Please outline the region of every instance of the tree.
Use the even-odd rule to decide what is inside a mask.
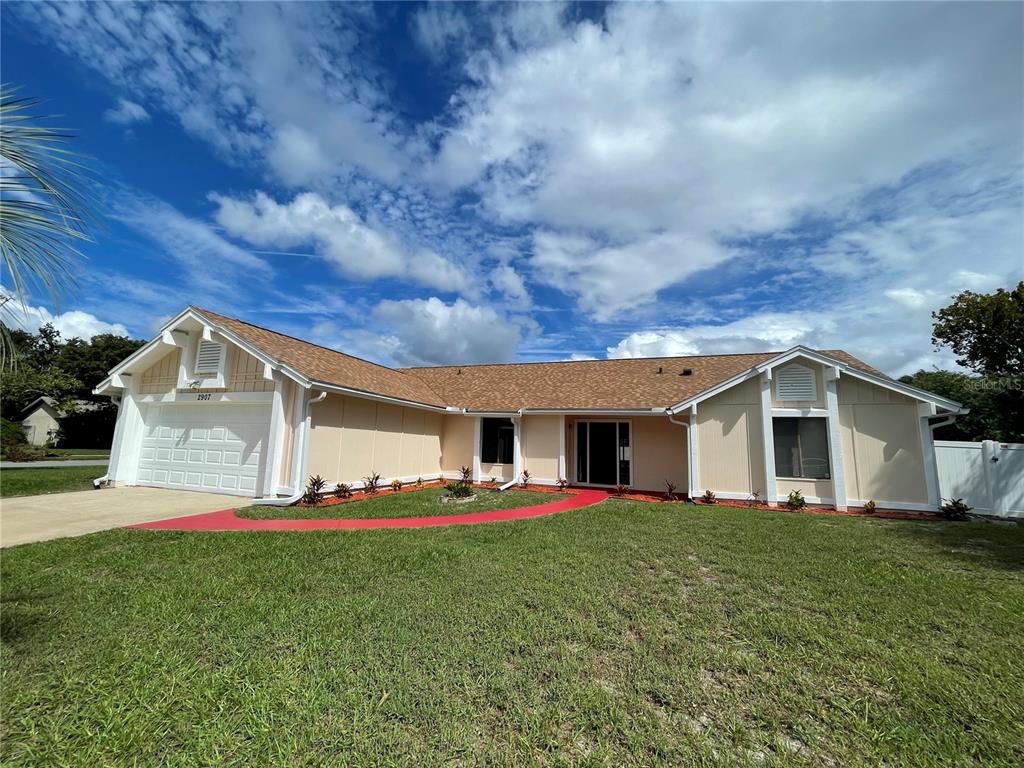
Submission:
[[[145,341],[109,334],[98,334],[89,341],[84,341],[79,338],[72,338],[57,351],[53,359],[55,364],[82,383],[82,387],[77,393],[79,397],[87,399],[92,397],[92,389],[106,377],[108,371],[144,345]]]
[[[954,371],[921,371],[914,374],[901,377],[900,381],[961,403],[970,410],[968,414],[958,416],[952,424],[938,428],[935,433],[936,439],[947,440],[979,441],[988,439],[1004,442],[1024,442],[1024,409],[1021,396],[1008,390],[1006,383],[997,377],[982,377]]]
[[[34,288],[44,288],[56,302],[64,291],[75,284],[73,267],[81,255],[74,246],[75,241],[89,240],[86,225],[90,210],[80,189],[84,182],[83,167],[78,156],[63,145],[72,137],[66,130],[39,124],[41,117],[32,113],[39,101],[16,97],[16,88],[3,84],[0,89],[0,252],[14,295],[0,295],[0,308],[3,312],[2,333],[2,363],[13,363],[11,324],[16,304],[26,307],[28,298]]]
[[[982,375],[1024,374],[1024,280],[1011,291],[1000,289],[991,294],[978,294],[967,290],[955,296],[951,304],[933,313],[934,320],[932,341],[935,346],[949,346],[958,356],[957,363]]]

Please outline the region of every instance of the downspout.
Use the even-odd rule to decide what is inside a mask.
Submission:
[[[92,482],[95,489],[99,489],[109,481],[109,460],[108,463],[108,472],[102,476],[93,480]],[[116,403],[119,411],[120,408],[122,397],[118,395],[119,396],[111,396],[111,401]]]
[[[691,424],[688,417],[687,421],[677,421],[674,413],[670,410],[666,410],[666,415],[672,424],[685,427],[687,431],[687,486],[691,486],[693,483],[692,473],[693,475],[693,468],[690,461],[690,443],[691,439],[690,430]],[[687,497],[692,504],[693,502],[691,491],[690,487],[687,487]]]
[[[308,400],[304,409],[298,443],[295,447],[292,464],[292,471],[293,481],[296,485],[296,490],[291,496],[283,498],[277,497],[252,499],[252,504],[271,506],[289,506],[299,501],[304,494],[303,484],[308,464],[308,439],[310,428],[310,413],[312,405],[323,401],[327,396],[327,392],[323,391],[316,397]]]

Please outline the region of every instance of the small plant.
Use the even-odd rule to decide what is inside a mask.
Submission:
[[[717,499],[716,495],[713,491],[709,490],[705,490],[705,491],[701,498],[702,503],[710,505],[713,505],[717,503]]]
[[[305,491],[302,499],[302,503],[310,505],[315,505],[320,501],[321,495],[326,485],[326,481],[319,475],[309,477]]]
[[[448,495],[453,498],[467,498],[471,496],[473,492],[471,484],[460,480],[461,481],[451,482],[445,485],[445,489]]]
[[[422,477],[417,477],[414,483],[415,487],[419,488],[423,486],[424,481],[423,481]]]
[[[462,466],[460,470],[460,482],[468,485],[472,483],[472,479],[473,473],[472,469],[466,466]]]
[[[491,485],[496,485],[498,481],[497,478],[492,476],[489,481]]]
[[[667,479],[666,478],[664,482],[666,489],[665,499],[669,501],[673,501],[677,498],[676,494],[677,484]]]
[[[343,483],[338,483],[335,488],[334,493],[335,497],[341,499],[351,498],[352,492],[350,485]]]
[[[869,500],[864,504],[863,508],[864,514],[873,514],[876,510],[876,502],[873,500]]]
[[[789,494],[785,504],[788,509],[796,511],[806,508],[806,502],[801,491],[793,489]]]
[[[748,497],[747,502],[756,505],[762,503],[761,492],[755,489],[751,491]]]
[[[364,493],[368,495],[374,494],[378,491],[381,478],[381,474],[374,472],[363,478],[364,487],[363,488]]]
[[[530,479],[530,474],[528,470],[524,468],[521,475],[520,485],[524,488],[528,486]]]
[[[973,508],[969,506],[960,498],[945,499],[939,509],[939,514],[949,520],[960,521],[967,520],[969,516],[968,514]]]
[[[565,478],[559,478],[556,483],[559,489],[565,491],[569,484],[569,481]]]
[[[623,497],[630,487],[629,485],[620,483],[615,486],[615,496]]]
[[[403,486],[402,480],[396,478],[390,483],[390,487],[393,492],[396,493],[400,492]]]

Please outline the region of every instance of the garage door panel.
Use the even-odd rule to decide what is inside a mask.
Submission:
[[[138,473],[138,484],[248,495],[255,495],[260,484],[270,419],[269,405],[222,405],[209,407],[193,405],[166,404],[152,407],[148,410]]]

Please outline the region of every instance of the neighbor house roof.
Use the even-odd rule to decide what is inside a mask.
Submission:
[[[289,366],[310,380],[413,402],[442,407],[448,404],[421,378],[248,323],[197,307],[191,308],[217,325],[223,327],[272,358]]]
[[[671,406],[694,396],[777,356],[778,352],[672,357],[410,368],[401,370],[421,378],[450,403],[475,411],[511,412],[523,409],[647,409]],[[879,374],[873,368],[842,351],[833,350],[822,353],[868,372]]]

